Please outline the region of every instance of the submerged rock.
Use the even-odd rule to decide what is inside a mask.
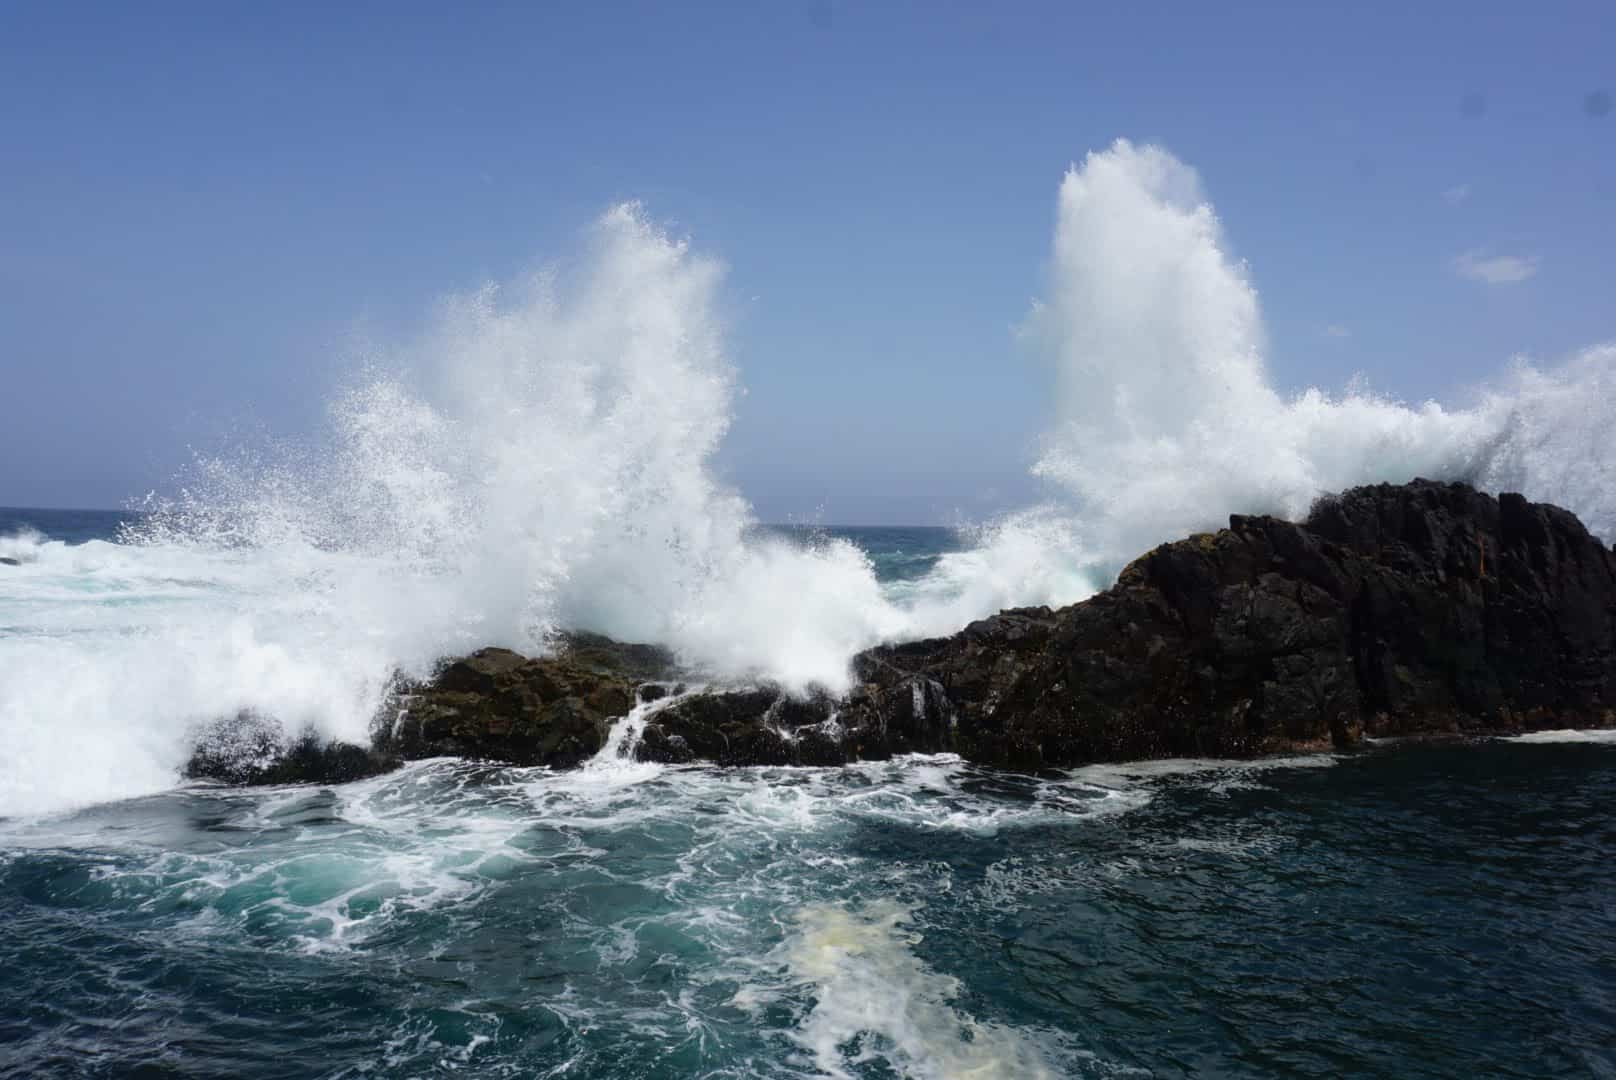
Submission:
[[[1358,488],[1319,503],[1304,523],[1235,514],[1228,529],[1159,546],[1126,568],[1114,587],[1070,608],[1007,610],[948,638],[877,649],[858,658],[860,672],[879,692],[920,676],[937,681],[958,722],[952,745],[970,760],[1023,768],[1169,756],[1243,756],[1290,749],[1354,745],[1361,737],[1439,732],[1474,733],[1616,725],[1616,556],[1566,511],[1507,494],[1496,499],[1462,484],[1415,483]]]
[[[248,711],[210,725],[200,735],[184,772],[189,779],[210,779],[233,784],[340,783],[375,775],[397,768],[400,759],[382,750],[323,738],[311,731],[289,739],[279,721]]]

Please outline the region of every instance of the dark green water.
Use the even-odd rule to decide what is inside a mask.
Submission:
[[[1251,764],[1167,763],[1031,778],[982,772],[942,757],[832,770],[681,770],[614,764],[567,775],[440,762],[336,790],[182,791],[5,829],[1,874],[0,1059],[9,1075],[742,1077],[747,1076],[1616,1076],[1616,837],[1616,746],[1568,742],[1401,749]]]

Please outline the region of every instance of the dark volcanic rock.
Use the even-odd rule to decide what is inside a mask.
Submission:
[[[974,623],[954,637],[872,650],[856,662],[868,692],[888,698],[919,677],[936,681],[956,721],[953,746],[968,759],[1020,767],[1060,766],[1098,760],[1190,755],[1241,756],[1294,748],[1353,744],[1364,734],[1461,733],[1616,724],[1616,556],[1565,511],[1506,494],[1497,500],[1463,485],[1419,482],[1360,488],[1320,502],[1305,523],[1235,515],[1228,529],[1160,546],[1126,568],[1113,588],[1071,608],[1014,610]]]
[[[822,694],[801,699],[790,696],[774,685],[702,692],[675,700],[650,716],[636,754],[642,760],[676,763],[698,759],[726,765],[782,765],[841,764],[850,759],[836,716],[836,702]]]
[[[1463,485],[1419,482],[1359,488],[1320,502],[1304,523],[1236,514],[1227,529],[1162,545],[1125,568],[1114,587],[1072,607],[1015,609],[973,623],[952,637],[871,649],[852,661],[857,684],[844,698],[792,696],[771,685],[684,692],[668,651],[581,634],[566,638],[558,655],[539,659],[490,648],[449,663],[430,683],[405,689],[371,751],[309,742],[253,744],[252,728],[236,725],[233,748],[198,747],[191,773],[234,780],[341,779],[376,771],[396,759],[448,755],[563,767],[580,764],[602,749],[612,723],[641,701],[650,707],[636,753],[641,760],[739,765],[829,765],[908,752],[952,750],[978,762],[1024,768],[1170,756],[1236,756],[1354,744],[1365,735],[1458,734],[1616,725],[1616,556],[1566,511],[1507,495],[1495,499]]]
[[[580,631],[561,635],[558,641],[558,655],[576,668],[603,674],[611,674],[644,680],[662,679],[676,672],[677,665],[671,650],[659,645],[618,642],[603,635]]]
[[[862,685],[840,701],[822,692],[795,697],[772,685],[696,693],[672,702],[649,717],[636,755],[642,760],[676,763],[700,759],[726,765],[834,765],[856,760],[881,760],[896,753],[946,750],[952,745],[950,708],[940,684],[926,677],[898,678],[891,687]]]
[[[621,674],[605,673],[562,659],[528,658],[504,649],[485,649],[449,664],[433,682],[402,696],[400,714],[386,740],[405,759],[448,755],[491,759],[518,764],[577,765],[602,747],[611,719],[625,715],[633,704],[634,681]]]
[[[233,783],[341,782],[390,770],[405,760],[438,756],[464,756],[520,764],[577,765],[601,749],[611,722],[631,710],[639,678],[668,675],[674,659],[660,647],[619,643],[596,635],[574,634],[562,639],[557,657],[528,658],[504,649],[489,648],[451,662],[429,683],[402,687],[378,724],[371,749],[322,740],[310,733],[290,740],[276,720],[249,711],[209,726],[200,735],[185,774]],[[648,700],[664,689],[651,685],[642,688]]]
[[[564,767],[580,764],[602,748],[612,721],[627,714],[635,702],[637,684],[644,678],[659,678],[671,673],[674,658],[665,650],[654,646],[622,644],[597,635],[576,634],[564,639],[561,651],[554,657],[529,658],[504,649],[484,649],[448,664],[433,681],[402,694],[397,719],[378,741],[408,759],[449,755],[490,759],[517,764],[540,764]]]
[[[340,783],[388,772],[400,764],[399,758],[381,750],[322,738],[311,731],[289,740],[278,721],[246,711],[233,718],[212,724],[201,733],[184,773],[188,778],[211,779],[233,784]]]

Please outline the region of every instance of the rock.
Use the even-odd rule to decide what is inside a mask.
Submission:
[[[8,556],[0,556],[0,565],[15,566],[21,566],[21,560]]]
[[[953,750],[958,715],[942,684],[927,674],[911,674],[893,666],[883,669],[865,653],[855,660],[855,668],[868,678],[848,695],[838,717],[852,758],[885,759],[895,754]]]
[[[925,676],[898,680],[893,686],[861,685],[840,701],[821,691],[797,697],[772,684],[691,694],[654,713],[647,723],[637,754],[641,760],[671,762],[702,760],[725,765],[835,765],[857,760],[883,760],[897,753],[945,750],[952,745],[952,712],[941,685]]]
[[[677,699],[651,716],[636,754],[641,760],[671,762],[702,760],[725,765],[781,765],[839,763],[847,760],[836,740],[825,737],[820,729],[830,719],[835,704],[824,694],[802,700],[792,698],[775,685],[704,692]]]
[[[1527,728],[1612,726],[1616,720],[1616,558],[1568,512],[1508,494],[1496,499],[1461,484],[1415,483],[1359,488],[1320,502],[1304,523],[1234,515],[1228,529],[1160,546],[1125,568],[1114,588],[1058,612],[1040,608],[1001,612],[949,638],[871,650],[856,661],[860,675],[888,700],[923,677],[942,688],[925,710],[953,709],[955,750],[979,762],[1026,768],[1169,756],[1240,756],[1294,749],[1352,745],[1364,735],[1513,731]]]
[[[1496,499],[1463,485],[1419,482],[1359,488],[1319,502],[1304,523],[1235,514],[1226,529],[1162,545],[1129,564],[1112,588],[1074,606],[1005,610],[946,638],[879,647],[853,658],[854,687],[845,697],[788,695],[778,686],[723,687],[686,694],[667,650],[571,634],[554,657],[532,658],[494,647],[449,662],[431,682],[402,689],[371,750],[256,739],[249,724],[230,753],[199,748],[193,774],[238,779],[360,776],[393,760],[448,755],[560,767],[578,766],[602,749],[611,725],[639,701],[652,706],[635,753],[643,761],[732,765],[833,765],[912,752],[954,751],[975,762],[1026,769],[1173,756],[1238,756],[1353,745],[1366,736],[1494,733],[1553,727],[1616,726],[1616,556],[1567,512],[1507,494]]]
[[[676,659],[670,650],[660,645],[621,643],[602,635],[585,632],[571,632],[559,636],[557,654],[577,667],[603,674],[615,674],[643,680],[661,679],[677,672]]]
[[[562,637],[555,656],[529,658],[505,649],[489,648],[450,662],[431,682],[402,691],[393,723],[379,736],[379,742],[407,759],[437,756],[472,757],[524,765],[577,766],[602,748],[612,722],[628,713],[637,699],[650,701],[667,691],[658,681],[676,673],[672,653],[658,646],[620,643],[598,635],[577,633]]]
[[[562,639],[556,656],[532,659],[505,649],[489,648],[447,663],[435,678],[423,684],[401,686],[378,722],[370,749],[304,735],[289,740],[276,720],[249,711],[210,726],[200,734],[186,775],[243,784],[352,780],[396,768],[402,761],[435,756],[471,757],[523,765],[540,764],[567,767],[580,764],[601,749],[612,721],[630,712],[640,678],[660,678],[672,672],[673,656],[659,647],[618,643],[595,635],[575,634]],[[658,683],[639,687],[645,701],[668,691]]]
[[[398,758],[384,752],[334,740],[326,740],[311,731],[289,740],[279,721],[248,711],[228,720],[217,722],[203,730],[184,771],[187,778],[216,780],[232,784],[342,783],[390,771],[400,764]]]
[[[432,682],[401,693],[396,721],[379,741],[406,759],[439,756],[471,757],[524,765],[576,766],[595,754],[603,745],[612,720],[627,714],[635,700],[635,680],[622,670],[611,667],[611,653],[592,652],[582,660],[569,655],[531,659],[505,649],[489,648],[449,663]]]

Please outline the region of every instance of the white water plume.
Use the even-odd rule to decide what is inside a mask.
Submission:
[[[748,504],[716,480],[709,461],[729,424],[733,378],[716,313],[721,268],[659,231],[631,204],[605,214],[576,268],[449,300],[427,340],[362,378],[333,403],[328,441],[202,460],[179,497],[159,503],[123,545],[94,543],[29,562],[0,582],[26,624],[0,640],[0,724],[11,752],[0,764],[0,813],[34,811],[153,790],[174,782],[196,726],[249,709],[300,729],[363,742],[395,671],[424,676],[440,658],[489,643],[540,652],[558,629],[591,629],[625,640],[670,642],[693,664],[733,676],[760,671],[790,684],[844,686],[852,653],[903,628],[861,550],[841,540],[806,546],[757,537]]]
[[[1221,227],[1194,171],[1158,147],[1119,142],[1068,173],[1061,189],[1049,297],[1034,309],[1026,334],[1054,364],[1059,425],[1047,435],[1037,471],[1071,493],[1092,555],[1122,561],[1157,542],[1218,524],[1230,512],[1303,515],[1318,495],[1363,483],[1430,478],[1467,479],[1561,500],[1607,532],[1612,525],[1610,489],[1611,450],[1586,436],[1610,425],[1616,349],[1595,349],[1548,374],[1523,363],[1473,408],[1454,410],[1432,402],[1410,405],[1355,389],[1336,396],[1315,388],[1287,398],[1268,382],[1257,295],[1245,270],[1225,252]]]
[[[385,589],[426,592],[411,616],[427,639],[404,663],[430,661],[458,644],[491,643],[535,651],[558,629],[588,628],[626,640],[668,641],[693,662],[728,672],[763,670],[794,684],[843,682],[846,657],[878,636],[899,630],[861,551],[832,540],[809,547],[753,538],[750,507],[715,479],[709,462],[729,424],[733,378],[715,311],[720,268],[654,228],[633,205],[606,214],[584,269],[575,279],[551,272],[515,288],[489,288],[450,301],[433,335],[409,357],[405,374],[374,378],[342,398],[334,412],[335,452],[312,467],[243,470],[215,462],[201,488],[159,518],[171,534],[244,540],[259,548],[334,549],[383,562],[392,578]]]

